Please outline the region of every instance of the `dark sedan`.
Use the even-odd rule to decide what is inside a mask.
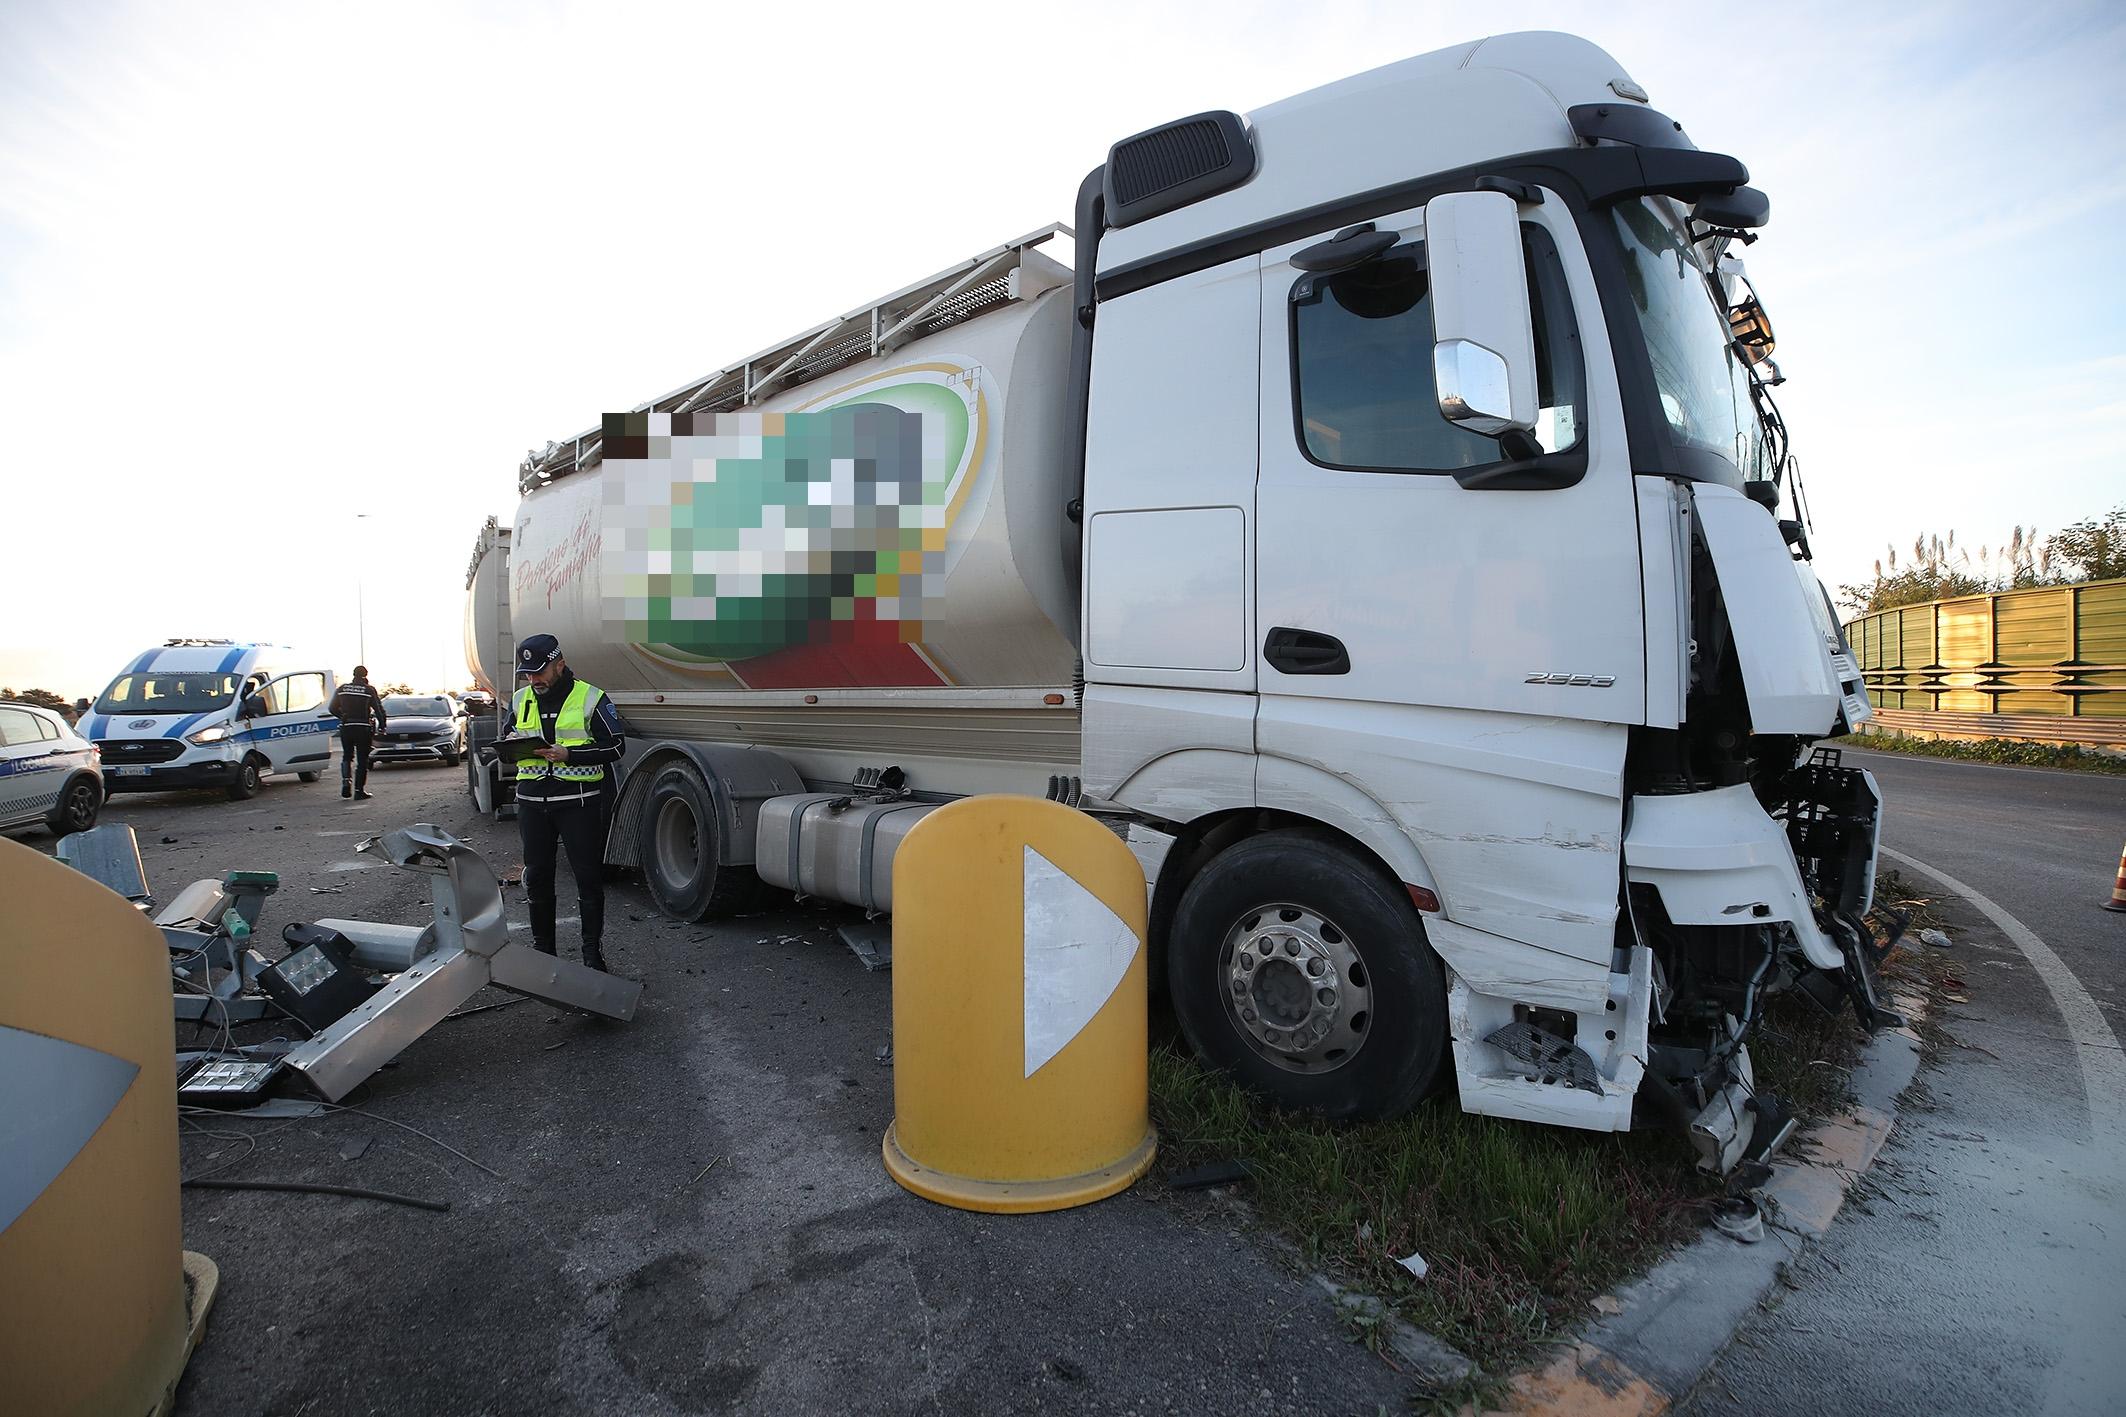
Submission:
[[[371,761],[378,763],[427,761],[456,765],[465,753],[466,724],[455,701],[447,695],[386,695],[382,703],[389,722],[387,730],[376,738]]]

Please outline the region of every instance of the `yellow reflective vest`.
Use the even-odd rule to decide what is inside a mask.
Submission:
[[[556,717],[553,745],[568,748],[594,745],[588,724],[602,696],[602,691],[578,678]],[[602,783],[607,773],[604,764],[581,765],[573,762],[555,763],[533,757],[516,765],[519,783],[548,779],[591,786]],[[529,684],[518,691],[515,706],[516,731],[533,736],[543,736],[543,726],[535,691]]]

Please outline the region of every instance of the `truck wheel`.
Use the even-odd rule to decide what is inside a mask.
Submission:
[[[91,778],[81,777],[69,784],[47,821],[47,826],[55,836],[90,830],[93,826],[104,798],[99,785]]]
[[[262,783],[257,758],[247,756],[240,765],[239,773],[226,790],[227,798],[235,801],[248,800],[257,794]]]
[[[1401,887],[1376,866],[1329,842],[1299,832],[1279,831],[1248,839],[1215,858],[1188,887],[1177,910],[1168,951],[1169,989],[1181,1027],[1201,1059],[1279,1105],[1340,1118],[1378,1118],[1401,1114],[1427,1093],[1440,1075],[1447,1039],[1444,984],[1440,964],[1425,941],[1421,919]]]
[[[726,913],[744,901],[759,878],[748,868],[719,864],[718,820],[707,785],[691,765],[676,763],[664,768],[652,782],[638,819],[636,849],[649,890],[665,916],[695,922],[714,914]]]

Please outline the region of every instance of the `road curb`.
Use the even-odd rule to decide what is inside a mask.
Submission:
[[[1502,1404],[1487,1411],[1526,1417],[1596,1414],[1600,1417],[1656,1417],[1686,1396],[1777,1282],[1783,1267],[1826,1233],[1842,1207],[1849,1185],[1868,1170],[1896,1123],[1898,1097],[1918,1074],[1920,1041],[1911,1029],[1897,1029],[1871,1040],[1850,1080],[1858,1102],[1849,1111],[1815,1128],[1778,1162],[1764,1191],[1776,1204],[1767,1210],[1765,1241],[1744,1245],[1713,1229],[1613,1296],[1622,1309],[1590,1325],[1572,1344],[1542,1368],[1514,1377]],[[1921,1002],[1900,997],[1897,1004],[1911,1016]]]

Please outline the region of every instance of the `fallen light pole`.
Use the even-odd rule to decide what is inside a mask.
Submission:
[[[487,984],[589,1014],[625,1021],[631,1019],[642,991],[640,982],[613,976],[510,941],[499,879],[479,853],[433,824],[415,824],[364,842],[357,850],[378,852],[397,866],[430,874],[435,919],[430,930],[349,919],[317,922],[345,937],[361,955],[389,954],[406,959],[396,976],[365,1000],[289,1050],[283,1061],[327,1101],[338,1101]],[[297,951],[279,967],[316,988],[332,978],[339,966],[321,951],[319,960],[299,962],[315,945]]]

